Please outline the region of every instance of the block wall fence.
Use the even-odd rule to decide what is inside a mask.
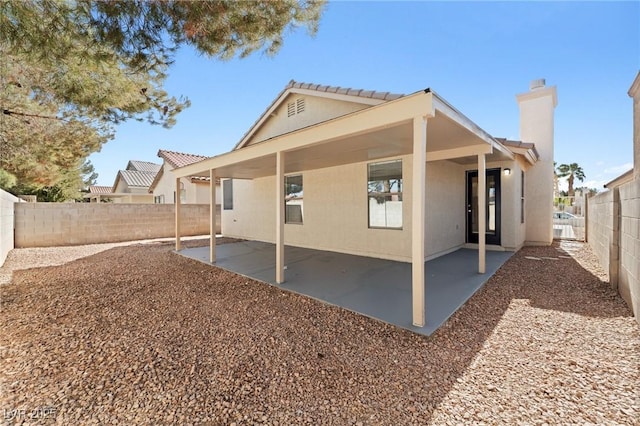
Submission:
[[[609,274],[609,280],[613,288],[617,290],[633,311],[636,319],[640,324],[640,178],[633,181],[592,197],[588,198],[587,240],[599,259],[602,266]]]
[[[175,208],[173,204],[127,204],[93,203],[15,203],[15,248],[61,246],[104,243],[175,236]],[[181,209],[181,235],[186,236],[209,234],[209,204],[182,204]],[[216,232],[219,232],[220,222],[218,213]]]

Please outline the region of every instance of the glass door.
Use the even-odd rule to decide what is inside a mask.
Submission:
[[[467,171],[467,242],[472,243],[478,243],[479,219],[482,216],[486,222],[486,243],[491,244],[500,245],[500,213],[501,208],[500,185],[500,169],[490,169],[486,171],[486,192],[484,195],[486,199],[486,210],[483,215],[479,214],[478,207],[478,171]]]

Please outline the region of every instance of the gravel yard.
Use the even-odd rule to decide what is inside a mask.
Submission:
[[[640,424],[640,329],[622,299],[610,288],[586,244],[574,242],[526,248],[514,255],[474,297],[431,337],[421,336],[179,256],[168,243],[14,250],[0,272],[1,287],[0,340],[0,405],[5,423],[78,424],[334,424],[338,425],[511,424]]]

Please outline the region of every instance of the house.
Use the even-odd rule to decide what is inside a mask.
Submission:
[[[163,160],[163,164],[154,179],[148,190],[153,196],[154,203],[162,204],[167,203],[174,204],[176,197],[176,178],[173,172],[174,168],[183,167],[204,160],[209,157],[200,155],[190,154],[160,149],[157,154]],[[189,177],[181,177],[179,185],[180,202],[186,204],[209,204],[210,190],[210,180],[208,176],[203,177],[195,176]],[[216,213],[216,232],[220,234],[221,228],[221,200],[220,179],[216,179],[216,187],[217,187],[215,203]]]
[[[149,189],[161,167],[159,164],[144,161],[130,160],[125,170],[120,170],[117,175],[113,187],[113,196],[112,198],[114,203],[153,203],[153,196],[149,194]]]
[[[198,176],[222,179],[222,235],[275,243],[276,283],[285,282],[284,245],[302,247],[412,263],[412,323],[419,328],[425,324],[425,261],[466,247],[478,250],[477,271],[485,274],[486,250],[516,251],[525,244],[546,245],[552,243],[553,181],[553,118],[557,100],[555,87],[546,87],[544,80],[535,80],[528,91],[516,97],[520,110],[520,141],[491,136],[430,88],[408,95],[290,82],[249,129],[232,151],[174,170],[175,177]],[[176,248],[180,249],[180,221],[176,220]],[[216,260],[215,241],[211,238],[210,261]],[[180,218],[179,202],[175,212]]]
[[[114,203],[153,203],[153,196],[148,193],[148,189],[152,183],[161,166],[158,164],[144,161],[130,160],[127,165],[125,170],[119,170],[114,183],[112,187],[98,186],[89,186],[89,193],[83,196],[93,202],[99,202],[102,200],[108,200]]]
[[[157,154],[163,161],[162,165],[149,188],[149,193],[153,193],[154,203],[175,203],[176,191],[176,187],[175,178],[173,172],[175,168],[181,167],[201,161],[207,158],[206,156],[183,153],[160,149]],[[182,203],[191,204],[209,204],[209,176],[205,177],[184,177],[180,178],[180,194]],[[217,194],[216,205],[221,206],[220,193],[218,190]],[[219,187],[220,183],[219,178],[215,184]]]
[[[100,202],[103,200],[107,200],[109,199],[108,195],[112,193],[112,187],[108,186],[92,185],[88,187],[88,193],[83,197],[88,199],[92,202]]]

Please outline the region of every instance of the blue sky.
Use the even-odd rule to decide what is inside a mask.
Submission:
[[[115,137],[89,158],[99,174],[98,185],[112,185],[118,170],[125,167],[129,159],[159,162],[158,148],[204,155],[216,155],[230,150],[264,110],[290,80],[410,94],[429,86],[489,133],[497,137],[519,138],[519,113],[514,95],[528,91],[530,80],[542,78],[558,89],[555,134],[555,158],[558,163],[576,162],[582,166],[586,175],[585,185],[602,189],[602,185],[632,167],[632,102],[626,93],[640,68],[640,2],[332,2],[328,4],[316,36],[311,38],[303,28],[289,33],[278,56],[269,57],[259,53],[242,60],[221,61],[202,57],[187,47],[179,52],[166,83],[167,90],[175,96],[186,95],[193,105],[179,115],[177,124],[169,130],[133,121],[119,126]]]

